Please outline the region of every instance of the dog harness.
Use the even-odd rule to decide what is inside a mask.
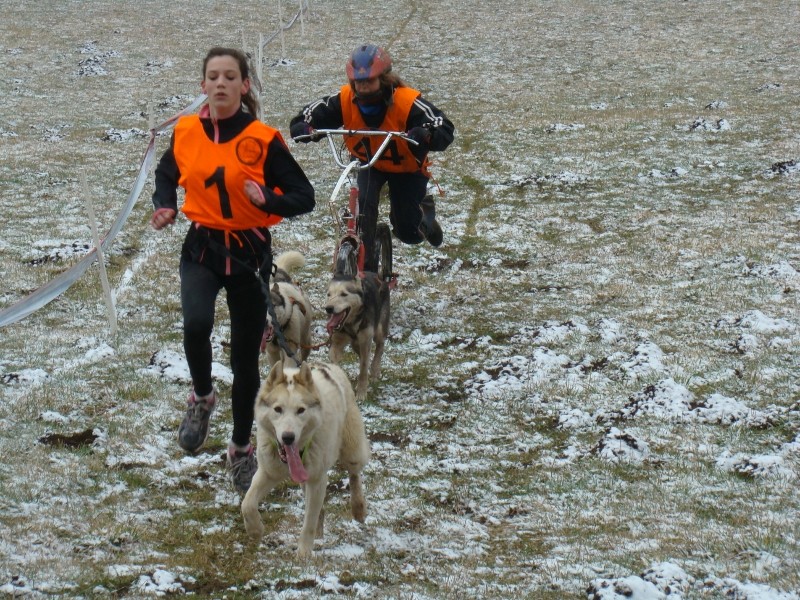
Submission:
[[[304,305],[299,301],[295,298],[290,298],[290,303],[294,309],[295,305],[305,317],[306,315],[307,317],[307,312]],[[287,322],[288,324],[288,319]]]

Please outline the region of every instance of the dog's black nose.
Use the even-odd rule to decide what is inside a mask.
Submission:
[[[330,315],[331,314],[332,314],[334,309],[333,308],[332,306],[326,306],[325,309],[326,313]]]
[[[295,434],[290,432],[289,432],[282,434],[282,440],[283,444],[287,446],[291,446],[295,441]]]

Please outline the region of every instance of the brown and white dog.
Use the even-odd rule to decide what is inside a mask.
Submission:
[[[361,401],[366,398],[369,381],[379,379],[381,360],[389,330],[390,311],[389,284],[381,279],[376,273],[365,272],[362,277],[351,276],[340,273],[335,274],[328,287],[325,310],[328,316],[326,328],[331,337],[329,358],[332,363],[339,364],[343,355],[345,347],[349,342],[359,358],[359,372],[356,390],[356,400]],[[374,343],[374,352],[370,363],[370,355]]]
[[[270,291],[270,301],[274,309],[280,329],[290,350],[301,360],[308,359],[311,347],[311,326],[313,314],[311,304],[302,290],[289,274],[305,265],[305,260],[302,254],[296,251],[282,252],[275,260],[276,271]],[[271,315],[268,314],[262,342],[262,352],[266,351],[270,366],[274,365],[280,358],[280,349],[276,336],[276,328]]]
[[[255,404],[255,420],[257,428],[257,471],[241,505],[241,509],[247,534],[259,540],[265,530],[258,511],[259,502],[279,483],[288,478],[304,487],[305,511],[303,528],[299,537],[297,555],[302,559],[312,554],[314,537],[321,537],[323,533],[324,513],[323,509],[329,470],[337,463],[348,472],[352,515],[358,522],[365,522],[366,506],[360,474],[370,458],[370,449],[363,422],[348,376],[336,364],[303,362],[298,368],[292,359],[283,359],[273,365],[257,396]]]

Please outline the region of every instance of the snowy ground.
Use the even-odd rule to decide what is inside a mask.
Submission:
[[[261,507],[268,534],[258,547],[246,541],[235,494],[226,483],[221,458],[230,430],[229,410],[216,415],[207,452],[184,457],[173,441],[189,385],[181,350],[176,257],[186,224],[161,235],[149,230],[149,183],[106,259],[121,331],[110,336],[96,268],[49,305],[0,334],[0,592],[33,597],[142,597],[189,593],[204,597],[318,598],[328,594],[375,598],[679,598],[796,599],[800,597],[800,496],[800,221],[797,42],[800,6],[775,0],[742,3],[461,0],[385,2],[312,1],[312,14],[266,46],[264,66],[266,120],[287,133],[288,120],[304,103],[339,88],[346,53],[365,38],[386,45],[395,57],[397,72],[447,112],[457,126],[457,142],[435,162],[446,243],[441,247],[394,247],[400,284],[393,294],[393,324],[381,378],[362,407],[374,452],[365,480],[369,514],[365,526],[348,520],[346,481],[333,475],[324,538],[310,564],[293,560],[303,510],[300,491],[286,484]],[[130,191],[152,127],[189,104],[199,91],[200,63],[210,45],[253,45],[277,28],[277,6],[270,2],[75,2],[23,3],[0,0],[0,151],[0,196],[6,217],[0,227],[0,309],[9,307],[72,266],[91,246],[80,175],[85,173],[103,232],[112,223]],[[322,305],[334,233],[324,204],[337,175],[322,145],[291,146],[318,188],[318,211],[276,228],[276,249],[299,248],[309,261],[300,279],[318,310]],[[223,303],[215,339],[215,374],[223,398],[230,386]],[[320,309],[314,339],[325,339]]]

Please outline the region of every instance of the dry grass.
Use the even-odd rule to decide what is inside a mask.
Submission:
[[[183,228],[159,235],[149,230],[149,183],[108,258],[122,332],[110,339],[94,268],[61,298],[0,334],[0,524],[0,585],[20,577],[36,595],[136,597],[139,578],[165,568],[198,597],[320,597],[322,579],[335,575],[344,595],[389,598],[577,598],[594,578],[639,574],[651,564],[672,560],[698,581],[688,598],[722,596],[725,577],[799,593],[797,451],[786,449],[800,430],[798,377],[798,174],[772,174],[771,165],[797,157],[796,6],[771,0],[747,4],[613,2],[366,2],[314,2],[304,37],[294,28],[286,37],[287,66],[278,64],[280,43],[268,46],[264,69],[266,119],[286,132],[290,118],[305,102],[339,88],[344,56],[365,35],[390,47],[400,74],[445,110],[458,127],[456,143],[436,160],[435,174],[447,194],[438,204],[447,240],[442,248],[395,246],[400,285],[393,293],[393,327],[382,378],[363,407],[375,454],[366,476],[371,518],[363,529],[350,524],[341,477],[332,476],[324,550],[308,565],[291,559],[302,513],[300,491],[288,485],[271,496],[262,511],[269,534],[258,548],[245,540],[236,496],[227,489],[220,457],[230,431],[225,406],[213,423],[209,449],[195,464],[183,460],[173,441],[187,384],[154,377],[146,366],[159,349],[180,350],[177,257]],[[256,44],[258,32],[273,31],[275,5],[258,2],[114,2],[29,4],[1,0],[3,74],[0,78],[0,192],[8,219],[0,227],[1,306],[8,306],[73,264],[71,242],[89,240],[78,170],[85,169],[103,231],[127,198],[146,140],[103,141],[106,130],[144,129],[184,108],[199,90],[199,62],[210,45]],[[324,204],[337,175],[323,145],[291,146],[317,187],[319,210],[276,230],[277,248],[296,247],[308,257],[302,283],[316,307],[322,307],[333,233]],[[669,377],[700,399],[721,393],[773,416],[762,427],[675,421],[655,413],[627,420],[619,416],[633,396]],[[599,457],[596,449],[611,425],[647,440],[651,454],[644,462],[614,464]],[[774,454],[782,448],[787,462],[784,474],[754,478],[715,465],[722,453]],[[634,376],[624,367],[645,341],[663,350],[662,368]],[[104,436],[95,446],[57,447],[36,442],[46,434],[95,430]],[[753,310],[794,325],[790,331],[766,335],[738,324]],[[730,131],[690,131],[697,118],[728,120]],[[108,74],[80,76],[81,60],[96,56]],[[558,420],[576,409],[589,416],[583,426],[563,427]],[[49,373],[44,381],[16,380],[36,368]],[[114,354],[95,360],[86,357],[105,343]],[[228,336],[222,302],[218,340]],[[607,339],[608,323],[618,324],[618,337]],[[546,334],[558,325],[570,328],[563,336]],[[775,274],[782,263],[795,274]],[[228,361],[222,346],[214,360]]]

